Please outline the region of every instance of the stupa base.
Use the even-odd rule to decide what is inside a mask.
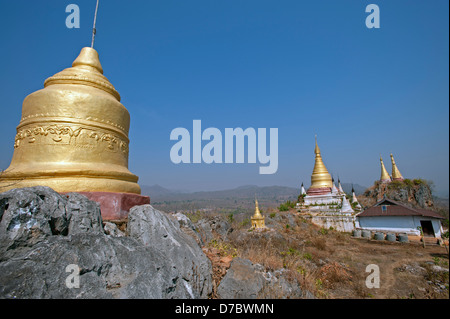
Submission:
[[[331,194],[331,188],[329,187],[323,187],[319,188],[309,188],[307,192],[307,195],[311,196],[315,196],[322,195]]]
[[[124,193],[98,192],[76,192],[85,196],[91,200],[96,202],[100,204],[101,214],[103,221],[121,221],[127,219],[130,209],[135,206],[150,204],[150,197],[136,194]]]

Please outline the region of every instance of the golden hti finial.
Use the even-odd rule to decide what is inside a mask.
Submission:
[[[318,145],[317,139],[317,135],[315,135],[315,152],[316,156],[318,154],[320,154],[320,149]]]
[[[332,178],[324,164],[321,156],[321,152],[317,142],[317,136],[316,134],[315,153],[315,164],[311,178],[311,185],[310,189],[321,188],[332,188]]]
[[[391,181],[391,178],[385,167],[383,160],[380,153],[381,172],[381,176],[380,181],[383,183],[387,183]]]
[[[392,169],[392,179],[395,180],[402,180],[404,179],[397,167],[393,156],[391,152],[390,157],[391,155]]]
[[[258,206],[258,202],[255,195],[255,214],[251,218],[252,228],[261,229],[265,228],[265,217],[261,214]]]

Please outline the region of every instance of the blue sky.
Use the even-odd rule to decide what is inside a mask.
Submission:
[[[329,172],[343,181],[369,186],[380,176],[379,156],[381,152],[390,172],[389,153],[393,152],[399,169],[405,177],[433,180],[439,193],[449,193],[449,2],[445,0],[424,1],[400,0],[381,1],[345,0],[312,1],[286,0],[194,0],[134,1],[100,0],[95,49],[99,52],[104,73],[122,96],[122,102],[131,115],[129,170],[139,176],[141,185],[159,184],[169,188],[189,190],[223,189],[247,184],[298,186],[303,182],[308,186],[314,163],[314,135],[318,134],[322,155]],[[83,46],[90,46],[95,0],[74,0],[10,1],[0,0],[0,36],[2,40],[0,78],[1,107],[3,120],[0,129],[0,168],[7,169],[12,156],[15,130],[20,121],[22,101],[27,95],[42,88],[45,79],[71,65]],[[279,169],[275,175],[259,175],[259,164],[205,164],[175,165],[170,160],[170,131],[183,126],[192,132],[192,122],[200,118],[203,127],[230,128],[279,128]],[[365,7],[371,3],[378,4],[381,14],[381,29],[367,29]],[[66,29],[66,5],[76,3],[81,11],[81,29]]]

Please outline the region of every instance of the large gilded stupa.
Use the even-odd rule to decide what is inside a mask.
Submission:
[[[141,190],[138,184],[138,177],[128,170],[130,114],[120,102],[120,95],[104,75],[97,51],[92,48],[85,47],[70,67],[47,79],[44,84],[44,88],[27,96],[23,103],[21,120],[18,126],[14,144],[14,154],[9,168],[0,175],[0,193],[15,188],[38,186],[48,186],[61,193],[76,192],[100,193],[140,194]]]
[[[339,187],[336,187],[334,180],[328,171],[323,161],[320,149],[318,145],[316,136],[315,151],[315,162],[313,171],[311,177],[311,185],[305,193],[302,183],[301,194],[302,200],[296,206],[299,212],[308,218],[311,218],[312,223],[328,229],[331,227],[339,231],[353,231],[355,218],[354,219],[355,212],[345,194],[339,179]],[[356,196],[351,199],[355,200]]]

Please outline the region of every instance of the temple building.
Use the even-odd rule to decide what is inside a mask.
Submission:
[[[264,229],[266,228],[265,223],[265,217],[261,214],[258,206],[258,202],[256,198],[255,199],[255,213],[251,218],[251,220],[252,228],[257,229]]]
[[[90,47],[84,47],[70,67],[48,78],[44,83],[44,88],[28,95],[23,102],[21,120],[18,126],[14,144],[14,151],[10,167],[2,173],[0,181],[0,193],[15,188],[39,186],[47,186],[60,193],[76,192],[81,193],[91,199],[100,203],[104,219],[122,219],[126,217],[128,209],[135,205],[150,204],[150,198],[140,195],[141,190],[138,184],[138,177],[128,170],[130,113],[120,102],[120,95],[104,75],[97,51]]]
[[[441,221],[445,218],[438,213],[430,210],[410,207],[394,200],[384,197],[374,205],[357,214],[356,229],[367,230],[374,232],[390,233],[398,235],[403,234],[414,236],[421,236],[419,227],[422,229],[424,236],[438,239],[442,237],[443,231]]]
[[[339,181],[338,187],[335,186],[334,180],[328,171],[323,161],[320,149],[318,145],[316,136],[315,153],[315,163],[311,179],[311,185],[307,191],[302,202],[297,203],[296,207],[299,213],[310,219],[313,223],[325,228],[331,228],[341,231],[350,232],[354,229],[355,213],[345,194]]]

